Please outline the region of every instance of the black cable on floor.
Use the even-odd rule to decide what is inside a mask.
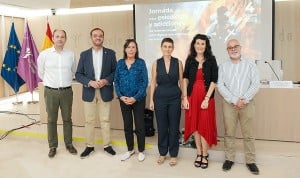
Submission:
[[[28,115],[39,115],[37,114],[26,114],[18,112],[4,111],[0,111],[0,113],[9,114],[13,114],[25,116],[26,118],[33,121],[32,123],[25,125],[21,126],[17,128],[12,129],[6,132],[2,135],[0,136],[0,140],[4,139],[7,136],[14,131],[24,128],[28,127],[35,124],[39,123],[41,121],[35,121],[37,120],[32,118]]]

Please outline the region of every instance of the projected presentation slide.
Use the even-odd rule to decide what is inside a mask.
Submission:
[[[272,0],[213,0],[209,1],[201,1],[155,4],[135,4],[135,18],[136,38],[139,46],[140,56],[145,59],[149,70],[151,68],[153,61],[161,57],[160,42],[165,37],[171,37],[175,42],[175,49],[172,56],[179,58],[184,63],[189,52],[190,44],[194,35],[198,33],[207,34],[210,38],[213,52],[217,59],[218,63],[228,60],[228,55],[226,49],[226,44],[229,39],[235,38],[241,41],[243,58],[253,60],[271,60],[272,54]]]

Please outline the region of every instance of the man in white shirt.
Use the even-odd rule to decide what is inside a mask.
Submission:
[[[236,39],[231,39],[227,44],[227,51],[231,60],[225,62],[219,66],[219,75],[217,87],[222,97],[224,98],[223,103],[223,113],[225,129],[224,141],[225,147],[225,161],[223,165],[223,170],[226,171],[230,170],[235,161],[235,149],[234,151],[236,129],[238,120],[240,124],[244,142],[244,148],[246,165],[252,174],[259,174],[259,171],[255,163],[255,154],[254,137],[252,123],[255,113],[255,108],[252,99],[258,91],[260,86],[258,73],[255,64],[241,58],[241,47],[239,43]]]
[[[72,121],[71,116],[72,112],[73,92],[71,87],[71,83],[76,70],[76,65],[75,56],[73,52],[64,48],[66,41],[67,37],[65,31],[60,29],[56,29],[53,33],[53,38],[54,46],[45,50],[41,52],[38,58],[38,72],[39,76],[43,81],[45,87],[44,94],[47,116],[48,141],[50,150],[48,154],[49,158],[53,158],[56,154],[56,149],[58,145],[57,127],[58,111],[60,107],[63,122],[63,126],[64,140],[67,150],[72,154],[77,154],[77,151],[74,147],[72,143]]]

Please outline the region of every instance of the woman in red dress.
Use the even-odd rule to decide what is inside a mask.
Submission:
[[[216,119],[215,106],[214,93],[218,77],[218,68],[215,57],[212,52],[210,42],[206,35],[198,34],[192,39],[189,56],[186,61],[183,75],[184,81],[183,79],[182,104],[184,109],[186,109],[185,116],[185,123],[184,140],[186,141],[192,134],[194,137],[197,150],[197,155],[194,164],[195,167],[200,167],[204,169],[208,167],[208,148],[217,144],[217,138]]]

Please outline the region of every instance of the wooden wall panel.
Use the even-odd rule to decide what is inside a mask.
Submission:
[[[300,64],[299,60],[300,56],[300,49],[299,45],[300,41],[300,24],[299,26],[300,11],[299,13],[300,3],[297,1],[284,1],[280,2],[276,2],[275,9],[275,59],[279,59],[283,61],[283,79],[285,80],[300,81],[300,69],[299,71]]]
[[[53,16],[49,17],[49,21],[52,31],[57,28],[63,28],[67,33],[67,42],[65,47],[74,51],[78,60],[81,52],[89,48],[92,46],[90,36],[89,37],[90,30],[96,27],[99,27],[103,29],[105,34],[104,37],[104,46],[115,50],[117,54],[117,58],[122,57],[123,44],[127,38],[133,38],[133,11],[121,11],[123,12],[99,13],[87,14],[73,15],[69,15]],[[46,17],[37,17],[35,18],[30,18],[28,21],[33,35],[38,48],[39,50],[42,44],[44,35],[46,28]]]

